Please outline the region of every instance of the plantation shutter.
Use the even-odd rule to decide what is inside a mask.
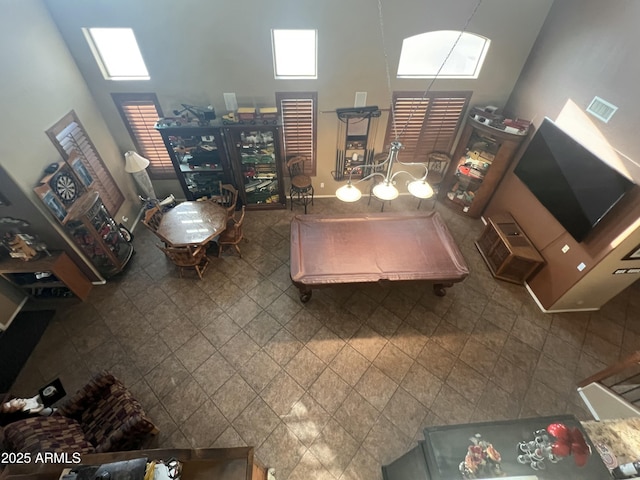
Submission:
[[[74,150],[94,180],[91,188],[98,192],[104,205],[111,214],[115,215],[124,201],[124,196],[100,156],[74,111],[73,110],[46,132],[66,162]]]
[[[304,173],[313,177],[316,173],[316,128],[317,106],[317,96],[315,92],[303,93],[279,93],[276,96],[283,124],[283,138],[285,158],[300,155],[305,156],[308,160],[304,165]]]
[[[404,147],[401,154],[407,160],[423,161],[427,154],[436,151],[450,153],[457,135],[460,124],[472,92],[433,92],[424,97],[424,92],[395,92],[393,96],[394,105],[395,129],[393,123],[393,116],[388,124],[385,140],[386,147],[397,137]]]
[[[155,94],[119,94],[113,93],[112,97],[126,126],[139,154],[148,159],[150,163],[148,170],[150,177],[157,179],[175,178],[175,171],[170,157],[161,135],[154,127],[159,118],[163,116]]]
[[[394,114],[390,121],[388,130],[384,145],[386,149],[397,136],[403,145],[402,157],[407,158],[412,158],[417,151],[422,132],[422,128],[429,105],[429,98],[423,98],[417,95],[410,97],[394,97]]]

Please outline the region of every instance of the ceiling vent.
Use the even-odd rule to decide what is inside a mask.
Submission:
[[[587,112],[601,120],[606,123],[612,118],[613,114],[617,111],[618,107],[608,102],[597,96],[595,96],[586,110]]]

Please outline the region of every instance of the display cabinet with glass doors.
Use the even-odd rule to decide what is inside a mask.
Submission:
[[[249,125],[228,126],[224,130],[224,136],[235,177],[235,183],[239,191],[241,202],[249,209],[276,208],[285,208],[286,204],[283,181],[283,167],[281,153],[281,128],[276,125],[265,126]]]
[[[232,183],[232,175],[229,163],[224,148],[219,127],[187,125],[181,126],[159,126],[155,126],[161,135],[171,158],[178,179],[181,184],[186,200],[196,200],[203,197],[210,197],[220,195],[220,183]]]

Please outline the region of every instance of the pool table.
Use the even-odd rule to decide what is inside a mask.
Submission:
[[[440,297],[446,294],[445,288],[463,280],[468,276],[469,271],[464,258],[442,218],[437,212],[395,212],[391,213],[368,213],[348,215],[297,215],[292,219],[291,232],[290,274],[293,284],[299,289],[301,302],[310,301],[312,289],[343,284],[401,282],[427,282],[433,284],[434,293]]]

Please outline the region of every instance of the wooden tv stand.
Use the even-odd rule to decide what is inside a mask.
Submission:
[[[523,284],[545,261],[510,214],[496,214],[490,218],[482,234],[475,244],[494,277],[500,279],[514,283]]]

